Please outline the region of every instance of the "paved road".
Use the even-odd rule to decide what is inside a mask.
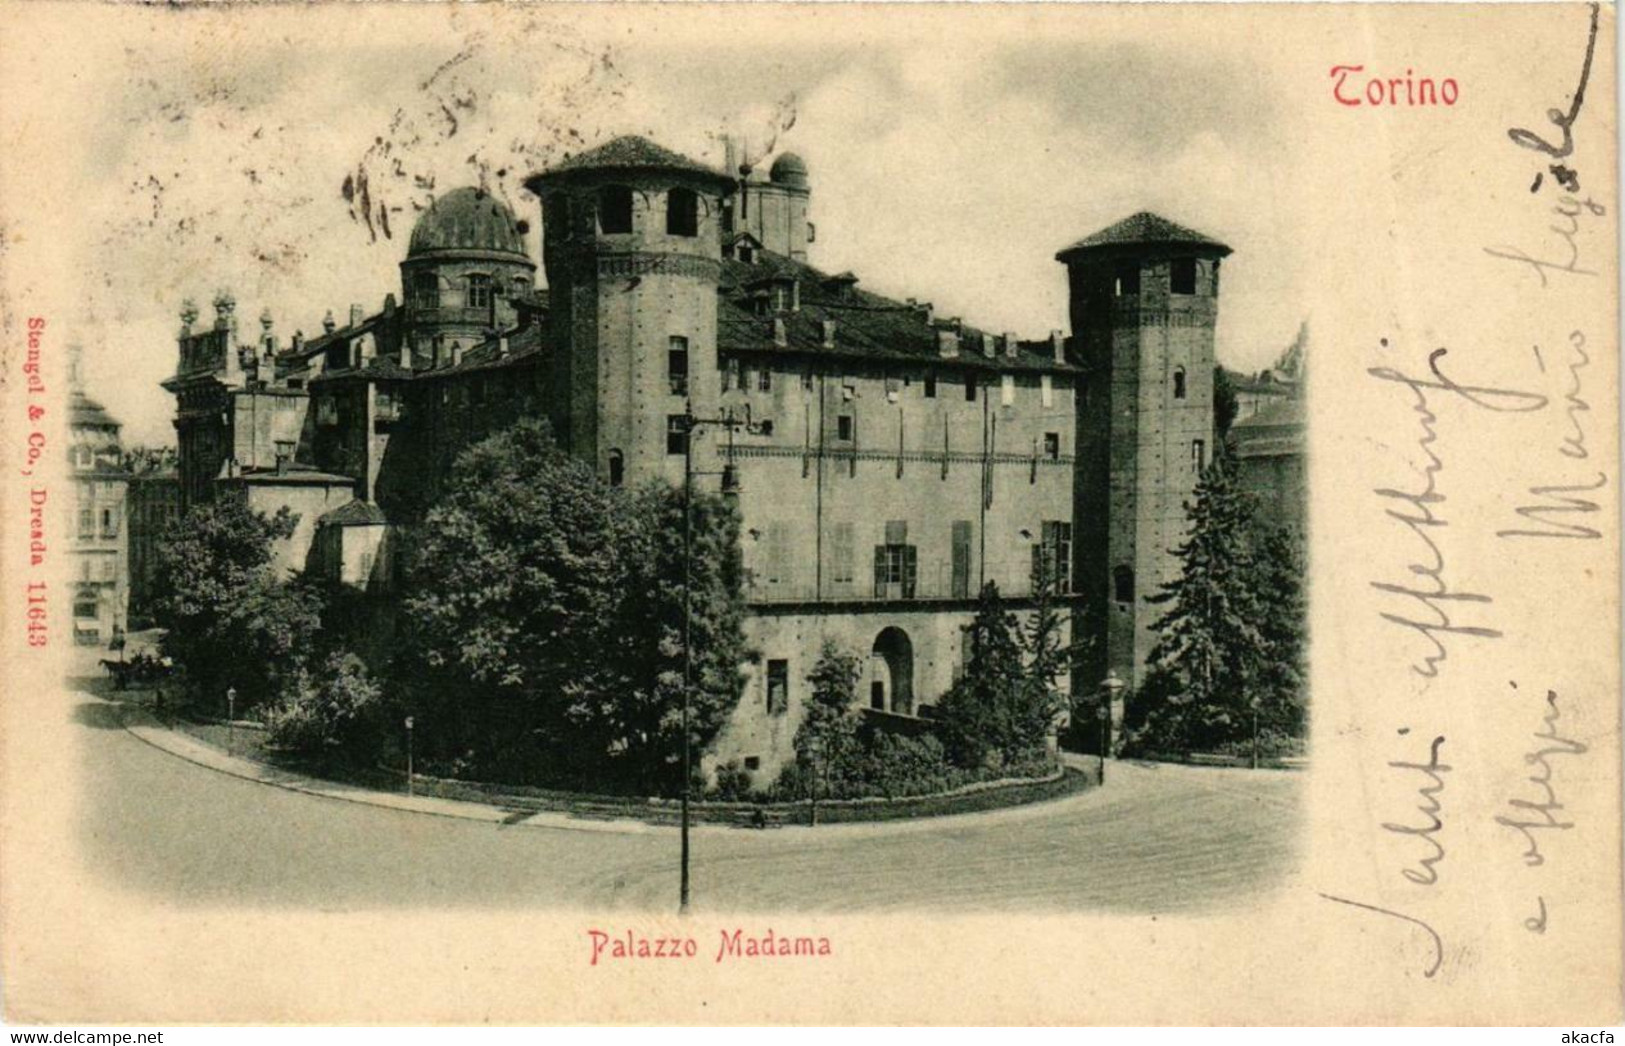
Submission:
[[[901,910],[924,907],[937,911],[1030,910],[1201,911],[1248,901],[1276,889],[1292,871],[1299,834],[1301,776],[1285,772],[1113,764],[1105,790],[1016,810],[898,824],[848,825],[759,831],[707,828],[694,837],[694,896],[696,909]],[[87,788],[81,826],[87,852],[108,876],[170,904],[233,904],[335,910],[384,906],[533,906],[558,904],[670,909],[677,894],[677,832],[665,829],[610,833],[482,823],[332,800],[226,776],[152,747],[123,730],[117,707],[81,694],[72,715],[84,734]]]

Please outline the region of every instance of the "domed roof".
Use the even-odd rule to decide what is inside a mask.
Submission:
[[[808,186],[808,172],[806,164],[799,155],[792,152],[784,152],[774,161],[769,174],[770,180],[775,183],[804,188]]]
[[[437,252],[485,251],[517,255],[527,259],[520,227],[509,207],[486,191],[472,186],[456,189],[436,199],[418,220],[411,235],[408,257]]]

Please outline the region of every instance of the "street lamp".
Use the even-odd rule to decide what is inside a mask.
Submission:
[[[226,694],[228,705],[228,754],[235,754],[235,700],[237,692],[234,687],[228,687]]]
[[[1259,729],[1258,724],[1260,701],[1256,696],[1250,700],[1252,741],[1251,746],[1251,769],[1257,769],[1259,764]]]
[[[741,418],[730,408],[719,417],[703,418],[694,415],[691,403],[686,405],[681,422],[684,434],[684,478],[683,491],[684,537],[683,632],[684,666],[681,717],[682,741],[682,784],[680,796],[680,915],[688,912],[690,899],[690,834],[691,740],[690,736],[692,665],[692,560],[693,538],[692,493],[694,476],[693,459],[694,434],[704,425],[718,425],[728,432],[726,464],[721,474],[724,494],[735,495],[739,492],[738,472],[733,459],[733,434],[738,429],[760,434],[764,426],[752,421],[748,403]]]
[[[412,796],[414,792],[413,743],[414,717],[408,715],[404,720],[407,744],[406,751],[406,783],[408,795]]]
[[[1112,729],[1111,714],[1112,705],[1127,684],[1117,676],[1114,669],[1110,669],[1106,677],[1100,685],[1101,703],[1099,714],[1100,733],[1098,751],[1099,785],[1104,784],[1106,754],[1110,746]]]

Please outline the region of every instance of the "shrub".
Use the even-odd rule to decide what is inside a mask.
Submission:
[[[730,761],[718,767],[715,782],[706,797],[712,800],[723,802],[744,801],[753,798],[756,793],[750,773],[741,767],[737,761]]]
[[[359,759],[377,750],[383,722],[381,690],[359,658],[352,654],[337,653],[328,657],[319,679],[301,668],[266,717],[268,740],[278,747],[308,755],[337,754]]]

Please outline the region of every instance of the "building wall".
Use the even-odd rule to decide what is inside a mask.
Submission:
[[[278,481],[270,476],[230,483],[230,487],[246,498],[250,509],[271,516],[285,506],[298,517],[294,532],[290,537],[277,542],[273,550],[272,567],[277,577],[284,578],[316,565],[311,549],[318,532],[318,519],[325,513],[354,499],[353,487],[343,484],[297,483]]]
[[[141,619],[149,614],[155,591],[157,549],[162,536],[180,513],[180,496],[179,481],[174,472],[133,476],[128,484],[127,515],[129,571],[129,611],[133,619]]]
[[[1213,342],[1217,305],[1217,261],[1198,258],[1194,294],[1171,293],[1172,257],[1137,253],[1074,261],[1070,268],[1075,348],[1087,367],[1085,402],[1079,413],[1077,511],[1084,558],[1079,579],[1094,621],[1100,622],[1105,643],[1083,659],[1074,686],[1094,686],[1109,670],[1131,685],[1138,685],[1156,638],[1154,626],[1164,609],[1146,601],[1177,575],[1181,566],[1174,552],[1189,531],[1185,505],[1193,500],[1201,469],[1213,457]],[[1126,291],[1119,281],[1128,265],[1138,269],[1139,292]],[[1118,584],[1123,571],[1132,583]]]
[[[518,320],[510,296],[527,292],[534,285],[534,265],[524,260],[498,253],[463,251],[463,258],[432,255],[409,258],[401,264],[406,319],[414,368],[444,365],[455,341],[467,350],[485,339],[492,331],[510,329]],[[482,307],[470,306],[466,300],[470,275],[491,276],[493,289],[490,303]],[[434,273],[438,287],[438,306],[420,299],[414,282],[418,273]]]
[[[754,782],[761,787],[771,785],[785,765],[794,760],[794,735],[805,717],[810,688],[807,678],[828,640],[863,659],[855,704],[868,709],[877,682],[889,703],[892,693],[891,670],[876,649],[889,647],[896,632],[905,635],[912,654],[913,713],[926,713],[957,680],[965,659],[965,630],[974,618],[973,607],[915,607],[891,604],[856,608],[758,610],[746,619],[746,633],[750,646],[761,653],[758,660],[747,665],[742,698],[701,765],[708,777],[721,765],[734,761],[750,771]],[[786,696],[779,708],[770,707],[767,675],[770,662],[785,661]]]
[[[715,372],[716,351],[716,287],[720,258],[720,200],[707,181],[671,174],[659,178],[606,175],[583,183],[549,190],[544,200],[544,252],[552,296],[554,428],[563,445],[606,475],[613,453],[619,453],[626,482],[634,484],[659,475],[676,483],[682,480],[682,457],[667,454],[667,418],[682,413],[687,401],[699,417],[710,417],[716,408],[716,384],[699,380]],[[632,232],[601,233],[598,212],[599,190],[614,183],[633,190]],[[697,236],[670,235],[666,224],[667,202],[675,187],[693,191],[698,195]],[[674,392],[669,382],[668,355],[673,337],[687,338],[688,393]]]
[[[808,250],[808,206],[810,193],[805,189],[766,182],[752,181],[744,186],[740,197],[734,200],[731,232],[749,232],[769,251],[798,260],[806,261]]]

